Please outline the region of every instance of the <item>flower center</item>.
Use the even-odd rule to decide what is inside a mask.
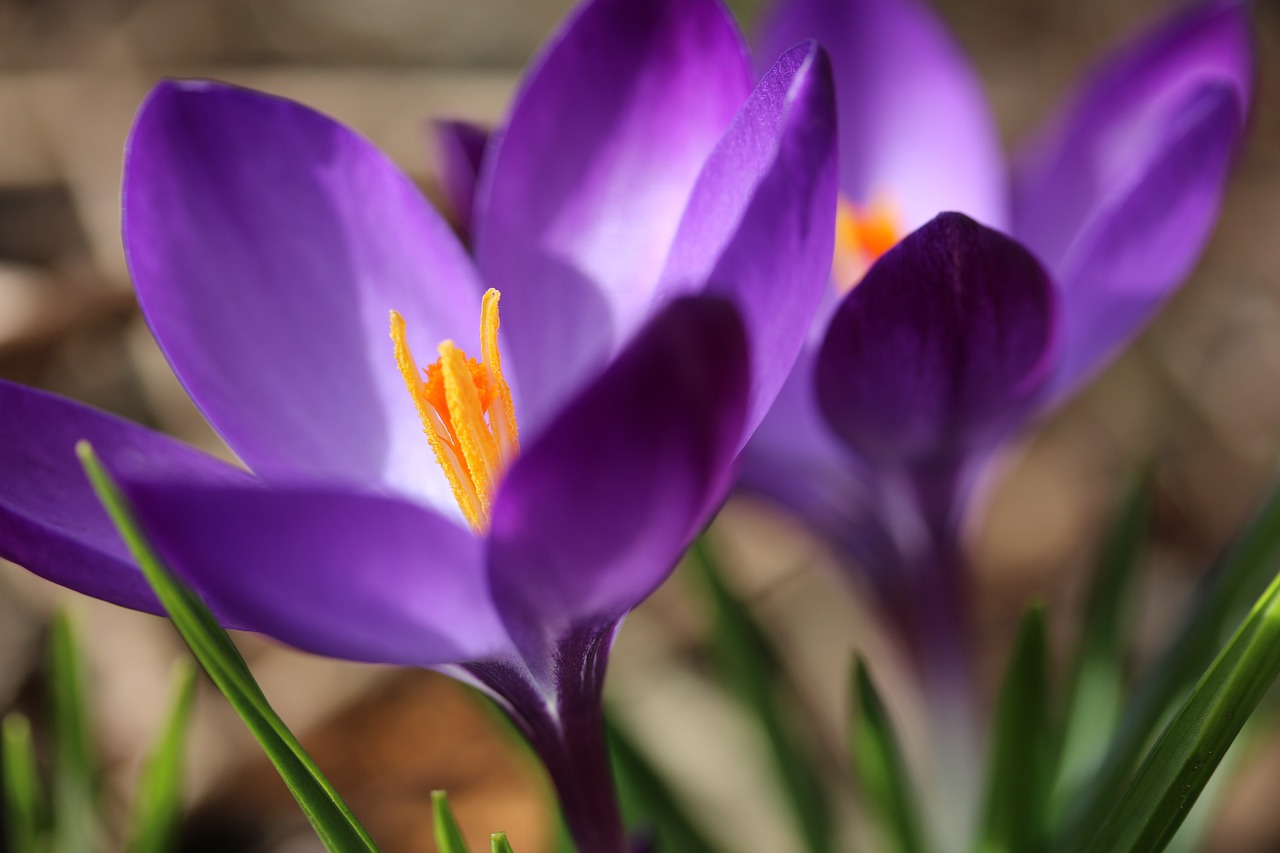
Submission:
[[[482,297],[480,332],[481,360],[471,359],[449,339],[438,345],[439,358],[421,372],[405,339],[405,321],[398,312],[391,310],[391,332],[397,363],[433,451],[469,524],[478,534],[487,530],[493,495],[502,475],[520,449],[512,395],[502,372],[497,338],[499,291],[491,288]]]
[[[867,206],[860,205],[840,196],[837,207],[835,247],[832,265],[832,278],[839,293],[845,294],[856,285],[875,261],[897,243],[902,235],[901,212],[891,197],[878,193]]]

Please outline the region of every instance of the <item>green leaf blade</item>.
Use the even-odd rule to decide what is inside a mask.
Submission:
[[[1051,806],[1055,821],[1060,820],[1070,799],[1093,777],[1105,757],[1106,749],[1119,722],[1124,697],[1126,648],[1129,640],[1126,627],[1150,517],[1152,494],[1150,474],[1145,471],[1130,487],[1105,536],[1084,614],[1077,651],[1071,667],[1065,705],[1059,760]]]
[[[55,853],[89,853],[93,850],[96,831],[96,782],[85,694],[85,667],[75,629],[70,617],[65,611],[59,611],[52,620],[49,644],[49,662],[54,724],[53,828],[52,848]]]
[[[448,802],[447,793],[441,790],[433,790],[431,794],[433,818],[433,830],[436,846],[439,853],[468,853],[468,847]]]
[[[610,716],[605,716],[610,751],[619,798],[628,826],[643,825],[653,830],[655,837],[654,852],[659,853],[718,853],[718,849],[704,834],[649,760]]]
[[[185,743],[195,699],[196,673],[192,666],[186,664],[178,667],[175,673],[174,697],[166,723],[145,765],[137,788],[128,853],[166,853],[172,845],[181,815],[183,796],[183,774],[186,756]]]
[[[867,803],[899,853],[923,853],[928,849],[924,837],[923,824],[899,738],[864,660],[859,655],[854,662],[850,687],[849,747],[858,787]]]
[[[1056,853],[1085,850],[1088,839],[1116,805],[1148,745],[1177,702],[1219,654],[1228,628],[1239,624],[1247,611],[1273,580],[1275,563],[1280,557],[1280,483],[1276,484],[1246,529],[1197,589],[1192,610],[1173,640],[1150,669],[1129,701],[1100,768],[1071,802],[1053,848]]]
[[[1043,606],[1036,604],[1028,610],[1022,621],[997,702],[983,823],[978,848],[981,853],[1020,853],[1038,848],[1043,835],[1052,753],[1049,695],[1047,623]]]
[[[204,670],[244,722],[278,772],[326,848],[334,853],[378,850],[352,812],[267,701],[238,650],[205,605],[165,567],[142,532],[126,499],[86,441],[77,445],[77,453],[95,491],[170,618]]]
[[[1207,671],[1157,740],[1113,811],[1087,847],[1097,851],[1160,851],[1171,840],[1246,721],[1280,673],[1280,577],[1276,578],[1242,625]]]
[[[3,779],[6,838],[10,851],[41,851],[43,799],[30,723],[25,716],[12,712],[3,719]]]
[[[514,853],[505,833],[499,832],[491,834],[491,853]]]
[[[835,836],[833,816],[819,773],[811,763],[779,699],[784,687],[774,651],[764,632],[752,618],[744,603],[735,596],[724,582],[705,536],[695,542],[691,552],[700,568],[716,614],[716,654],[726,676],[763,731],[785,795],[807,850],[811,853],[827,853],[833,849]]]

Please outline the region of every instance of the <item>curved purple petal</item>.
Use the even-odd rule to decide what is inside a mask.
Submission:
[[[1213,0],[1197,4],[1141,36],[1101,64],[1060,112],[1028,144],[1017,159],[1014,177],[1014,234],[1040,257],[1058,279],[1065,268],[1080,265],[1071,258],[1086,231],[1121,204],[1120,199],[1145,180],[1180,133],[1186,133],[1187,112],[1211,90],[1230,93],[1231,115],[1214,117],[1223,130],[1239,136],[1251,100],[1253,62],[1247,4],[1233,0]],[[1200,168],[1210,171],[1220,184],[1221,170],[1216,162],[1208,162],[1167,180],[1203,184]],[[1203,239],[1194,239],[1188,250],[1173,244],[1148,243],[1153,259],[1169,250],[1194,259]]]
[[[716,297],[686,297],[674,301],[645,326],[612,364],[572,402],[514,464],[495,499],[490,536],[490,572],[495,601],[534,671],[543,671],[554,645],[573,628],[616,620],[645,597],[669,574],[686,545],[727,491],[729,470],[742,434],[749,394],[749,354],[742,324],[731,304]]]
[[[761,31],[759,56],[768,62],[799,41],[816,38],[830,53],[835,76],[840,135],[840,190],[856,203],[871,204],[880,198],[900,208],[905,229],[914,229],[944,210],[959,210],[993,227],[1004,227],[1008,221],[1005,164],[996,130],[980,81],[942,23],[919,0],[781,0]]]
[[[814,381],[817,348],[808,346],[801,355],[776,400],[750,438],[741,454],[737,486],[746,492],[762,497],[786,509],[831,543],[837,543],[873,570],[880,568],[877,562],[866,560],[868,547],[861,547],[868,518],[877,510],[867,464],[849,449],[830,429],[819,410]]]
[[[1055,296],[1048,277],[1033,256],[1014,241],[959,214],[944,214],[910,235],[878,261],[838,308],[821,347],[816,369],[818,399],[825,417],[838,435],[877,466],[889,468],[939,462],[953,464],[986,449],[1032,409],[1050,376],[1056,341]]]
[[[127,149],[124,188],[125,245],[142,308],[165,354],[194,400],[231,447],[254,471],[268,480],[304,477],[386,486],[453,509],[452,495],[431,453],[397,367],[388,334],[390,309],[405,316],[414,349],[429,353],[445,337],[474,352],[478,339],[480,289],[470,262],[451,232],[403,175],[366,140],[316,112],[280,98],[205,82],[165,82],[155,88],[139,112]]]
[[[770,409],[809,333],[815,312],[826,290],[834,243],[836,195],[836,119],[830,65],[824,52],[811,42],[788,51],[761,81],[706,165],[687,208],[664,277],[665,292],[699,289],[731,298],[742,312],[752,349],[752,410],[744,440]]]
[[[1054,379],[1055,397],[1071,392],[1101,367],[1105,361],[1144,325],[1191,270],[1209,238],[1242,131],[1235,91],[1213,86],[1200,93],[1169,126],[1166,147],[1149,161],[1138,182],[1094,218],[1069,256],[1060,275],[1063,334],[1062,360]]]
[[[110,461],[144,460],[149,464],[195,482],[249,481],[249,475],[183,444],[129,422],[60,397],[0,380],[0,517],[0,555],[49,580],[98,599],[147,613],[164,613],[91,488],[73,449],[79,440],[88,440],[103,459]]]
[[[819,409],[815,381],[818,347],[808,347],[801,355],[771,408],[751,436],[743,451],[737,483],[747,489],[767,496],[806,518],[825,513],[824,505],[834,506],[854,497],[857,491],[856,483],[865,465],[832,431]]]
[[[312,653],[360,661],[422,666],[481,660],[512,649],[488,593],[481,541],[464,528],[427,508],[396,498],[321,488],[209,487],[163,476],[137,475],[117,468],[117,477],[160,555],[218,611],[232,615],[241,625]]]
[[[474,202],[485,150],[490,138],[490,130],[468,122],[453,120],[436,120],[431,126],[436,143],[439,160],[441,187],[450,206],[459,230],[467,240],[473,232]]]
[[[606,359],[638,317],[646,316],[679,220],[703,164],[751,90],[751,72],[742,40],[730,15],[717,0],[594,0],[585,4],[544,53],[517,96],[509,122],[482,179],[476,221],[476,259],[486,282],[503,291],[503,325],[521,392],[518,399],[522,429],[537,430],[582,380]]]

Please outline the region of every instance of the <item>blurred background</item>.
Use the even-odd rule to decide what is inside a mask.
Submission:
[[[571,4],[562,0],[0,0],[0,376],[82,400],[225,454],[169,372],[136,309],[119,244],[121,150],[134,110],[159,76],[213,77],[292,97],[336,116],[375,140],[437,201],[440,197],[424,120],[435,116],[498,122],[522,66]],[[1133,663],[1138,669],[1176,619],[1199,575],[1250,512],[1276,473],[1280,424],[1280,5],[1256,4],[1261,66],[1254,128],[1230,187],[1217,233],[1199,270],[1147,334],[1086,393],[1020,439],[1004,460],[986,513],[972,526],[976,628],[989,700],[1019,613],[1036,595],[1048,601],[1056,651],[1065,655],[1098,534],[1127,478],[1143,460],[1155,461],[1156,509]],[[241,645],[267,693],[386,851],[430,851],[429,791],[445,787],[474,846],[504,828],[520,853],[548,850],[553,827],[546,786],[535,766],[477,699],[440,676],[319,660],[246,635]],[[707,674],[706,611],[690,577],[680,573],[626,623],[608,685],[620,722],[671,779],[709,829],[731,850],[795,851],[760,736]],[[855,828],[842,738],[845,673],[854,647],[875,658],[894,710],[909,733],[919,734],[923,714],[909,684],[896,674],[897,649],[818,543],[766,507],[736,498],[711,531],[736,590],[746,598],[785,657],[804,721]],[[143,752],[164,714],[170,665],[184,653],[168,623],[79,598],[0,561],[0,706],[44,715],[43,637],[53,608],[72,606],[90,654],[94,727],[112,814],[126,807]],[[934,0],[979,68],[1009,145],[1034,126],[1091,58],[1172,4],[1167,0]],[[319,851],[284,787],[216,692],[202,684],[189,767],[191,807],[181,849],[192,851]],[[1280,850],[1280,739],[1264,732],[1250,739],[1220,800],[1209,850]],[[912,760],[928,763],[924,738],[912,737]],[[747,24],[760,13],[754,0],[735,4]]]

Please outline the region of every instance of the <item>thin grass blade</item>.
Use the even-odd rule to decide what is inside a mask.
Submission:
[[[468,853],[468,848],[448,802],[447,793],[441,790],[431,791],[433,819],[433,830],[436,846],[439,853]]]
[[[1018,853],[1038,849],[1044,832],[1048,789],[1051,774],[1052,740],[1049,697],[1047,625],[1043,606],[1036,604],[1031,607],[1023,618],[997,701],[984,816],[978,847],[980,853]]]
[[[1060,820],[1068,802],[1097,771],[1118,723],[1124,698],[1126,650],[1129,638],[1126,628],[1150,515],[1151,499],[1151,478],[1145,471],[1129,488],[1106,534],[1083,617],[1079,642],[1067,688],[1057,775],[1051,802],[1054,822]]]
[[[897,733],[863,658],[859,655],[854,662],[850,683],[848,739],[857,786],[870,810],[878,819],[886,838],[899,853],[923,853],[928,849],[917,799],[917,789],[912,783]]]
[[[131,825],[129,853],[164,853],[171,849],[181,815],[183,799],[183,777],[186,755],[186,737],[195,701],[196,671],[189,662],[184,661],[175,668],[173,698],[167,721],[144,767],[137,789]]]
[[[8,848],[13,851],[43,851],[42,814],[44,805],[30,723],[26,717],[12,712],[3,719],[3,754],[4,823]]]
[[[1086,847],[1098,853],[1144,853],[1163,850],[1181,825],[1234,739],[1280,672],[1280,577],[1275,578],[1238,630],[1202,677],[1156,742],[1108,818]]]
[[[85,666],[70,615],[61,610],[52,619],[48,649],[53,713],[53,829],[52,848],[55,853],[92,853],[97,829],[96,783],[85,694]]]
[[[170,618],[204,670],[239,715],[276,768],[326,848],[334,853],[378,850],[366,831],[267,701],[235,645],[200,599],[171,573],[155,553],[134,518],[128,503],[87,442],[81,442],[76,450],[95,491]]]
[[[766,738],[784,792],[808,853],[827,853],[833,849],[835,840],[832,814],[819,774],[811,762],[780,699],[786,686],[770,643],[745,606],[729,589],[724,582],[706,538],[702,537],[692,547],[694,562],[700,569],[716,613],[715,635],[717,656],[725,676],[760,726]]]
[[[1052,848],[1055,853],[1083,850],[1092,831],[1100,826],[1121,796],[1147,746],[1194,683],[1220,652],[1230,629],[1238,624],[1271,581],[1280,557],[1280,483],[1276,484],[1253,520],[1202,583],[1193,598],[1194,605],[1171,643],[1152,666],[1128,701],[1103,763],[1071,803]]]
[[[1271,730],[1271,726],[1258,715],[1252,718],[1238,737],[1178,829],[1164,849],[1168,853],[1196,853],[1211,849],[1209,838],[1232,782],[1235,771],[1242,765],[1242,757],[1256,755],[1266,746],[1258,736],[1261,729]]]
[[[505,833],[499,832],[491,834],[491,853],[514,853]]]
[[[653,832],[654,840],[653,853],[717,853],[717,848],[703,833],[645,755],[618,725],[607,716],[606,723],[615,781],[627,826],[640,826]]]

